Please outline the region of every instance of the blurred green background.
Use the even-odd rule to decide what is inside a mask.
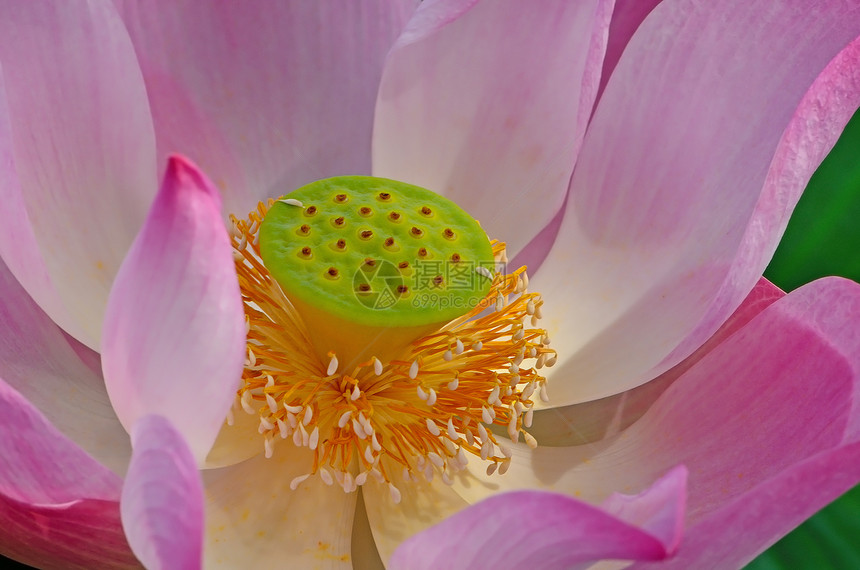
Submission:
[[[774,258],[765,273],[766,277],[786,291],[790,291],[817,278],[829,275],[840,275],[860,282],[860,110],[852,119],[834,149],[818,169],[798,204]],[[834,503],[824,509],[748,565],[746,570],[823,569],[860,569],[860,487],[856,487]]]

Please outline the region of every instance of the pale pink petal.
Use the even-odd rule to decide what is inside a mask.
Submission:
[[[77,321],[69,314],[52,282],[40,250],[25,204],[15,166],[14,149],[9,112],[6,99],[2,66],[0,64],[0,189],[3,195],[0,205],[0,256],[7,266],[13,269],[17,278],[39,301],[44,310],[66,330],[74,332],[76,336],[82,338],[86,336]]]
[[[42,568],[122,568],[135,566],[135,560],[125,541],[120,524],[118,502],[122,480],[61,433],[29,402],[2,380],[0,381],[0,496],[0,553]]]
[[[120,474],[125,471],[131,452],[128,438],[111,406],[100,370],[83,361],[78,351],[89,351],[66,336],[32,300],[0,260],[0,372],[0,377],[50,419],[52,425],[104,465]]]
[[[741,558],[750,557],[794,527],[802,518],[825,504],[860,479],[856,466],[828,482],[789,475],[794,469],[824,477],[825,463],[836,464],[856,457],[860,433],[860,335],[856,326],[860,316],[860,285],[840,278],[826,278],[805,286],[776,301],[689,368],[635,424],[613,438],[577,447],[539,447],[533,451],[522,445],[514,446],[514,459],[506,476],[487,479],[476,465],[475,476],[486,483],[458,486],[456,490],[470,502],[484,497],[490,484],[494,492],[523,488],[551,488],[597,502],[614,491],[630,492],[643,488],[649,480],[680,462],[691,470],[687,514],[691,527],[706,522],[736,501],[755,500],[758,487],[772,485],[782,489],[781,500],[791,502],[796,494],[801,501],[794,512],[789,505],[759,510],[749,524],[761,524],[762,532],[744,543],[754,549],[732,554]]]
[[[330,0],[307,2],[302,0],[225,2],[173,1],[162,4],[116,0],[137,50],[155,119],[159,164],[172,152],[187,155],[207,171],[223,193],[226,212],[244,216],[262,199],[279,196],[313,180],[346,174],[369,174],[373,108],[384,59],[416,3],[410,0],[374,0],[357,3]]]
[[[623,393],[593,401],[564,407],[552,407],[552,402],[534,413],[533,424],[529,431],[541,444],[555,446],[567,446],[600,441],[616,435],[641,417],[666,390],[693,365],[768,306],[786,294],[766,279],[762,277],[745,300],[713,336],[686,359],[650,382]]]
[[[139,419],[134,425],[131,432],[133,453],[121,499],[121,515],[123,527],[133,551],[149,570],[170,569],[194,570],[202,567],[203,532],[204,514],[202,485],[194,458],[178,431],[163,416],[149,415]]]
[[[672,471],[650,489],[637,496],[613,495],[601,509],[565,495],[540,491],[519,491],[496,495],[464,510],[405,542],[395,553],[388,567],[393,569],[412,570],[443,568],[458,569],[485,568],[518,568],[527,567],[565,570],[581,568],[604,559],[637,560],[663,560],[674,552],[681,538],[686,487],[686,469],[680,468]]]
[[[357,493],[345,493],[339,485],[328,486],[317,476],[310,476],[292,489],[291,484],[295,478],[308,475],[313,459],[313,452],[277,438],[272,458],[267,459],[262,455],[230,467],[203,471],[206,499],[206,530],[205,559],[207,568],[285,568],[351,569],[351,534]]]
[[[619,61],[596,110],[573,177],[567,213],[554,248],[531,285],[543,293],[550,335],[561,352],[559,364],[551,372],[551,390],[555,405],[599,398],[629,389],[655,377],[688,356],[716,330],[752,288],[772,254],[801,190],[860,102],[860,26],[860,7],[825,1],[811,10],[805,2],[782,3],[764,11],[755,3],[733,0],[719,3],[659,5],[642,23]]]
[[[29,222],[34,228],[19,235],[24,250],[8,256],[7,235],[3,233],[4,258],[37,302],[60,324],[90,347],[98,347],[105,304],[112,280],[143,218],[156,186],[154,135],[143,79],[130,40],[111,4],[73,0],[52,2],[3,2],[0,6],[0,57],[10,121],[1,146],[10,149],[19,187],[11,177],[2,177],[3,191],[12,195],[12,202],[0,208],[0,227],[14,230]],[[29,261],[40,252],[45,262]]]
[[[117,276],[108,301],[101,354],[108,393],[118,416],[127,430],[141,417],[153,413],[166,417],[185,438],[198,460],[202,462],[212,445],[234,399],[244,362],[245,336],[244,314],[228,236],[222,221],[218,191],[195,166],[182,157],[171,157],[163,184],[145,224],[128,254]]]
[[[574,163],[596,95],[612,6],[610,1],[599,0],[542,2],[539,6],[517,0],[502,0],[478,3],[460,0],[423,3],[388,59],[381,85],[374,126],[373,174],[410,182],[450,197],[479,220],[490,236],[507,242],[511,254],[518,252],[555,214],[563,202]]]

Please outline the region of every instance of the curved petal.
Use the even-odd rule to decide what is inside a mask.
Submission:
[[[639,419],[672,384],[696,363],[772,303],[785,296],[784,292],[762,277],[742,304],[714,334],[688,358],[651,381],[626,392],[598,400],[562,407],[552,407],[551,402],[546,406],[551,409],[540,409],[534,413],[533,424],[529,431],[542,445],[549,445],[554,447],[576,445],[598,441],[613,437]]]
[[[122,481],[119,477],[100,464],[57,430],[34,406],[0,379],[0,455],[3,467],[0,472],[0,552],[21,561],[43,568],[124,568],[137,566],[125,540],[120,523],[118,503]],[[98,533],[99,541],[92,541],[93,533]]]
[[[683,527],[686,470],[681,468],[670,473],[650,489],[635,497],[615,495],[608,500],[604,510],[564,495],[539,491],[516,491],[489,498],[449,518],[426,531],[407,540],[393,555],[389,568],[419,570],[445,567],[453,569],[534,567],[544,569],[568,569],[581,568],[604,559],[623,560],[662,560],[671,555],[677,547]]]
[[[809,513],[858,481],[856,468],[826,484],[785,475],[830,453],[851,455],[860,437],[860,344],[856,324],[860,318],[860,285],[843,279],[827,278],[802,287],[769,306],[690,368],[660,398],[639,421],[613,439],[576,447],[539,447],[533,451],[517,445],[513,462],[506,476],[489,478],[474,470],[479,482],[455,487],[467,500],[476,500],[492,492],[521,488],[552,488],[597,502],[613,490],[641,490],[653,476],[674,464],[683,463],[691,470],[687,517],[691,526],[702,523],[743,497],[755,497],[757,487],[773,485],[801,485],[791,493],[783,491],[781,501],[792,502],[795,495],[802,498],[797,512]],[[799,516],[785,517],[788,505],[765,509],[753,518],[762,523],[762,533],[747,542],[758,550],[787,532],[800,520]],[[751,557],[755,551],[737,552],[732,556]]]
[[[222,222],[219,197],[216,189],[196,167],[183,158],[171,157],[163,184],[147,220],[119,271],[108,301],[101,354],[107,390],[116,413],[127,430],[141,417],[153,413],[167,417],[185,438],[198,461],[202,462],[212,445],[234,399],[243,367],[245,344],[244,314],[229,239]]]
[[[356,499],[356,493],[345,494],[337,485],[328,487],[317,477],[310,477],[293,490],[289,486],[294,478],[307,474],[313,461],[313,452],[294,447],[289,441],[276,444],[272,458],[268,459],[261,455],[242,463],[221,469],[206,470],[203,474],[207,502],[206,507],[207,529],[205,551],[206,568],[217,568],[351,568],[350,553],[351,530]]]
[[[264,0],[212,3],[184,0],[163,4],[116,0],[139,57],[155,119],[159,162],[177,151],[192,158],[216,181],[224,196],[225,211],[244,217],[262,199],[278,196],[314,180],[341,174],[369,174],[373,107],[384,58],[415,5],[411,0],[374,0],[357,4],[332,1],[307,2],[294,0],[272,3]]]
[[[542,2],[540,6],[514,0],[484,1],[447,0],[423,3],[387,61],[376,108],[373,147],[373,174],[418,184],[449,197],[477,218],[490,236],[506,241],[512,255],[524,247],[557,212],[566,194],[569,178],[595,99],[613,1],[602,0]]]
[[[424,479],[405,481],[397,474],[389,474],[391,484],[399,493],[400,501],[396,502],[389,484],[370,480],[362,487],[362,491],[368,520],[379,555],[383,561],[389,562],[397,547],[407,539],[435,525],[468,507],[469,503],[461,497],[451,488],[443,484],[437,477],[431,483]]]
[[[15,167],[14,148],[9,110],[6,98],[5,84],[2,66],[0,61],[0,189],[4,198],[0,202],[0,259],[5,260],[4,265],[13,268],[17,278],[27,289],[37,296],[44,311],[53,316],[53,320],[80,339],[86,337],[81,327],[66,309],[60,296],[53,284],[38,244],[24,200],[17,171]]]
[[[616,0],[609,29],[609,34],[597,98],[599,99],[624,50],[641,23],[662,0]]]
[[[18,561],[43,570],[88,570],[95,568],[108,570],[142,568],[130,550],[121,526],[118,502],[93,499],[83,499],[59,505],[36,505],[19,502],[0,494],[0,523],[4,531],[0,534],[0,552]]]
[[[0,208],[3,243],[11,237],[6,232],[23,224],[22,203],[34,232],[21,235],[29,256],[36,255],[33,236],[45,263],[30,262],[22,255],[3,255],[30,294],[56,321],[90,347],[98,347],[105,304],[112,280],[142,220],[156,187],[153,130],[145,89],[133,48],[121,21],[110,3],[75,0],[67,2],[16,2],[5,0],[0,5],[0,56],[10,117],[10,130],[2,136],[10,138],[21,196],[13,186],[3,189],[13,195],[13,205]]]
[[[75,349],[76,342],[67,338],[27,294],[0,260],[0,342],[0,377],[50,419],[53,426],[104,465],[119,474],[124,473],[131,453],[129,441],[111,406],[100,371],[94,370],[80,358]]]
[[[121,515],[123,527],[133,551],[148,569],[154,570],[163,568],[189,570],[200,569],[202,564],[204,509],[202,485],[194,458],[179,433],[164,417],[148,414],[134,424],[131,435],[134,451],[121,498]]]
[[[789,214],[806,182],[860,102],[860,20],[860,7],[856,3],[822,2],[813,9],[798,0],[763,10],[760,4],[736,1],[701,4],[682,2],[659,5],[638,29],[613,72],[588,131],[572,181],[568,210],[555,247],[531,283],[546,299],[545,311],[557,319],[549,332],[562,351],[551,388],[556,404],[582,402],[627,390],[667,370],[702,344],[740,303],[761,274],[783,230]]]

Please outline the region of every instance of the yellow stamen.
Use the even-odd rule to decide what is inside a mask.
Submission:
[[[346,370],[331,351],[323,362],[301,318],[261,260],[257,234],[272,200],[249,214],[248,220],[233,219],[231,238],[247,323],[247,359],[236,401],[245,412],[258,415],[266,456],[271,456],[273,443],[280,437],[315,452],[308,472],[339,483],[348,493],[369,476],[390,483],[392,475],[403,473],[407,480],[422,474],[430,480],[436,473],[446,482],[467,464],[467,453],[489,462],[488,473],[507,471],[511,453],[488,426],[496,426],[516,443],[522,433],[527,444],[535,447],[535,439],[524,430],[531,424],[534,394],[546,397],[545,379],[538,370],[555,362],[556,356],[545,330],[536,327],[543,302],[538,294],[528,292],[525,267],[508,274],[485,272],[492,281],[490,292],[473,310],[407,345],[394,359],[371,357]],[[504,243],[491,243],[496,260],[505,260]]]

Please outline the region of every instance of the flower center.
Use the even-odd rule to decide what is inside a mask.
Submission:
[[[293,489],[312,474],[351,493],[371,477],[388,484],[395,502],[401,493],[392,482],[395,474],[408,481],[421,476],[452,482],[451,475],[466,467],[468,453],[487,462],[487,473],[506,472],[512,454],[497,434],[505,431],[512,441],[538,445],[526,429],[531,426],[534,394],[546,400],[545,378],[537,372],[557,359],[545,330],[536,328],[543,302],[538,294],[528,292],[525,268],[506,274],[504,244],[489,241],[477,222],[450,201],[424,189],[385,179],[354,176],[317,181],[276,200],[261,203],[244,221],[234,217],[231,237],[247,323],[247,358],[237,402],[247,414],[259,416],[266,457],[271,457],[276,440],[287,439],[314,452],[308,473],[290,482]]]

